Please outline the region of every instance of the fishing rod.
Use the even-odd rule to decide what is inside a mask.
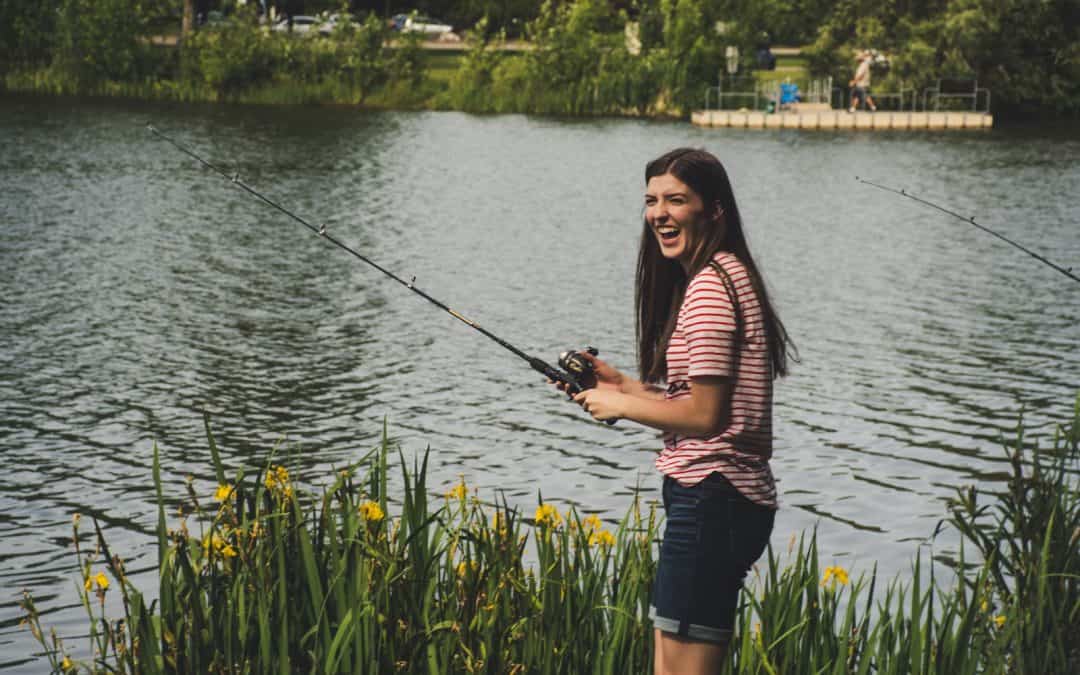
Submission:
[[[563,370],[556,368],[539,358],[531,356],[415,286],[415,276],[408,282],[346,244],[328,232],[325,224],[315,225],[257,191],[242,180],[238,172],[230,173],[206,160],[190,149],[147,123],[147,129],[152,133],[264,203],[296,221],[317,235],[362,261],[490,339],[528,363],[531,368],[544,375],[550,380],[563,384],[566,392],[570,397],[585,390],[595,387],[597,382],[593,364],[579,352],[571,350],[559,354],[558,364]],[[586,351],[595,357],[599,351],[589,346]],[[609,425],[615,420],[608,420]]]
[[[902,189],[898,190],[856,176],[856,180],[861,183],[908,198],[933,208],[964,221],[1002,240],[1024,252],[1075,281],[1080,282],[1080,278],[1072,273],[1072,268],[1064,268],[986,226],[977,223],[974,216],[966,217],[929,201],[913,195]]]

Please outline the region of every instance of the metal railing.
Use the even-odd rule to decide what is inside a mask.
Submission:
[[[948,110],[951,104],[962,102],[965,109],[970,101],[970,112],[988,114],[990,110],[991,94],[989,89],[977,86],[977,80],[971,80],[971,90],[961,91],[943,89],[941,80],[936,87],[927,88],[920,93],[917,89],[901,89],[895,92],[869,92],[879,110],[901,112],[927,112]],[[722,81],[716,86],[705,88],[705,110],[719,110],[745,108],[756,111],[769,110],[780,110],[781,83],[788,84],[794,80],[757,82],[748,77],[735,80]],[[851,105],[851,93],[848,87],[833,86],[831,77],[818,80],[793,81],[800,85],[799,94],[801,103],[828,103],[832,109],[849,110]]]
[[[950,82],[946,80],[939,80],[936,86],[925,89],[923,93],[923,109],[927,111],[931,109],[938,111],[942,109],[942,105],[954,101],[961,101],[970,100],[971,112],[979,112],[988,113],[990,109],[990,91],[986,88],[978,87],[978,81],[973,79],[952,81],[954,83],[970,83],[970,88],[958,86],[949,91],[943,91],[943,82]],[[985,96],[985,106],[980,109],[979,102],[980,93]]]
[[[745,102],[740,107],[748,107],[753,110],[759,110],[760,93],[756,87],[749,91],[731,90],[732,83],[729,82],[729,88],[725,89],[722,83],[714,87],[707,87],[705,93],[705,110],[720,109],[725,109],[725,101],[737,100]],[[714,94],[716,101],[716,107],[712,108],[711,101]],[[749,101],[752,101],[752,105],[748,106],[744,104]]]
[[[722,81],[715,86],[706,88],[705,95],[705,110],[719,109],[746,108],[754,110],[762,110],[768,102],[772,103],[774,109],[779,109],[781,98],[781,84],[794,84],[798,86],[799,103],[829,103],[829,93],[832,88],[832,77],[813,80],[793,80],[789,78],[782,81],[757,81],[752,78],[728,79],[726,83]]]

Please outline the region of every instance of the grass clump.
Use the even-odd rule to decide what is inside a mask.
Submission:
[[[126,576],[122,558],[112,553],[95,521],[96,550],[82,551],[76,517],[75,536],[82,599],[89,618],[89,656],[79,659],[55,633],[44,634],[32,597],[24,598],[27,621],[54,672],[131,673],[641,673],[651,671],[652,629],[647,613],[659,526],[654,506],[644,510],[636,497],[617,528],[541,501],[531,519],[504,504],[484,505],[463,481],[440,498],[427,492],[427,454],[410,467],[401,459],[401,500],[388,499],[388,440],[359,463],[334,473],[330,485],[316,492],[302,490],[285,467],[271,460],[253,476],[227,476],[207,425],[218,488],[206,496],[187,483],[188,517],[169,529],[156,448],[153,467],[158,501],[159,590],[150,603]],[[1058,429],[1050,449],[1025,442],[1022,423],[1008,453],[1012,470],[1005,492],[994,495],[963,487],[950,503],[948,521],[978,553],[978,564],[965,561],[963,545],[944,586],[937,579],[938,560],[916,554],[912,576],[881,584],[874,571],[854,578],[842,567],[822,565],[815,535],[792,540],[784,557],[772,549],[751,575],[724,671],[730,673],[948,673],[1074,673],[1080,665],[1080,397],[1069,422]],[[124,618],[110,621],[105,611],[108,594],[120,595]]]

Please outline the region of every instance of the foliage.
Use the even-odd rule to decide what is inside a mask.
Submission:
[[[56,29],[57,3],[40,0],[5,0],[0,6],[0,72],[19,66],[42,65],[49,60],[56,43]]]
[[[889,69],[876,72],[875,89],[894,92],[904,89],[920,92],[936,85],[939,79],[969,79],[992,91],[994,109],[1011,113],[1043,111],[1061,114],[1080,114],[1080,4],[1073,0],[1032,3],[1025,0],[957,0],[953,2],[893,0],[870,4],[846,0],[838,3],[820,25],[813,45],[806,51],[814,75],[830,75],[838,82],[847,83],[854,68],[854,52],[868,48],[879,50],[888,57]]]
[[[238,12],[216,28],[198,31],[183,46],[182,75],[185,80],[198,82],[206,86],[220,98],[238,99],[281,82],[292,82],[297,92],[315,92],[315,100],[344,100],[359,103],[392,81],[412,85],[418,84],[424,77],[423,59],[414,37],[392,51],[384,45],[389,35],[386,25],[373,14],[360,23],[341,22],[328,37],[293,36],[270,31],[256,23],[253,16]]]
[[[180,673],[299,672],[580,673],[645,672],[651,661],[651,625],[646,615],[658,525],[653,509],[644,514],[637,499],[613,533],[596,517],[561,511],[541,501],[531,520],[504,505],[484,506],[463,482],[433,502],[426,487],[427,455],[410,470],[402,457],[403,496],[396,505],[388,496],[388,440],[364,461],[335,474],[320,493],[307,493],[273,456],[256,476],[227,476],[207,425],[218,488],[205,495],[189,480],[179,526],[169,529],[156,448],[153,471],[158,501],[159,593],[150,605],[127,577],[122,558],[112,553],[95,521],[96,550],[82,549],[77,515],[74,527],[82,600],[89,618],[90,661],[77,661],[55,632],[44,633],[32,597],[24,598],[28,626],[45,649],[53,672]],[[960,489],[949,519],[984,558],[979,566],[955,560],[950,586],[939,585],[933,555],[926,566],[918,553],[910,579],[880,584],[875,572],[852,579],[842,566],[822,566],[815,536],[790,541],[785,562],[772,548],[750,576],[724,673],[886,674],[1073,673],[1080,664],[1080,480],[1080,396],[1071,421],[1059,430],[1048,456],[1036,449],[1027,461],[1022,431],[1009,455],[1014,472],[1006,493],[981,506],[976,489]],[[119,593],[125,618],[113,622],[105,616],[105,599]]]
[[[986,563],[986,585],[1001,604],[1015,613],[1017,619],[1006,637],[1014,670],[1026,673],[1063,673],[1080,671],[1080,491],[1075,481],[1080,469],[1080,400],[1078,396],[1071,425],[1058,428],[1049,453],[1034,445],[1029,458],[1025,456],[1024,425],[1019,425],[1009,458],[1012,471],[1006,493],[995,496],[990,504],[979,504],[980,491],[973,486],[959,492],[951,507],[953,523],[977,548]]]
[[[167,526],[156,448],[153,472],[158,492],[159,604],[150,606],[126,576],[122,559],[113,555],[95,521],[98,548],[87,556],[78,548],[84,603],[90,619],[91,661],[74,663],[61,640],[43,634],[31,598],[25,600],[32,630],[45,643],[55,673],[78,667],[94,672],[158,673],[223,672],[523,672],[578,672],[595,662],[600,672],[641,672],[650,661],[646,593],[653,571],[652,541],[656,532],[655,515],[633,508],[614,534],[596,517],[560,512],[542,501],[533,520],[531,539],[535,567],[528,564],[524,517],[504,505],[486,509],[462,482],[436,503],[431,502],[426,486],[427,456],[410,470],[402,460],[403,496],[397,518],[387,493],[387,439],[369,460],[338,472],[321,494],[302,493],[288,470],[272,461],[254,477],[228,477],[217,463],[218,489],[201,495],[189,480],[185,516],[174,530]],[[104,615],[106,593],[121,593],[125,616],[122,622],[109,622]]]
[[[148,14],[137,0],[63,0],[57,9],[55,50],[53,54],[53,67],[79,84],[99,82],[105,80],[126,80],[139,79],[143,74],[141,66],[149,61],[147,54],[148,47],[141,42]]]
[[[702,102],[704,83],[713,80],[721,62],[723,44],[709,38],[711,32],[703,0],[647,0],[638,7],[639,15],[648,19],[641,35],[641,51],[632,53],[627,45],[625,14],[613,11],[605,0],[577,0],[566,3],[544,2],[537,18],[526,27],[532,49],[518,56],[502,56],[486,42],[474,42],[442,104],[476,112],[523,112],[568,115],[636,114],[684,114]]]

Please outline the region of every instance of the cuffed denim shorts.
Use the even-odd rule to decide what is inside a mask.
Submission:
[[[666,519],[658,567],[652,590],[651,618],[655,627],[665,632],[700,641],[726,643],[732,636],[740,591],[747,572],[766,547],[774,524],[775,510],[754,503],[742,495],[720,474],[715,472],[693,487],[684,487],[670,477],[664,476],[662,493]]]

